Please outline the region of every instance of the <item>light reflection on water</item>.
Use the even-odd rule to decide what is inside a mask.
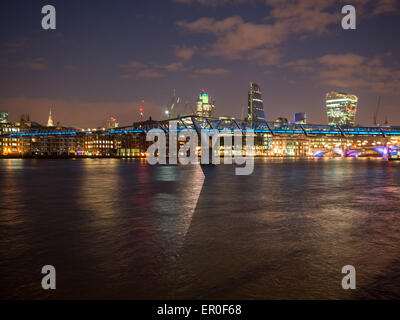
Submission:
[[[205,176],[200,166],[171,166],[153,167],[136,160],[88,159],[79,160],[0,160],[0,274],[0,297],[15,298],[240,298],[271,299],[284,298],[299,299],[352,298],[400,298],[400,218],[398,209],[400,201],[400,163],[351,159],[331,160],[258,160],[252,176],[234,176],[234,166],[204,167]],[[57,271],[57,290],[51,293],[40,290],[41,268],[45,264],[55,264]],[[357,268],[357,290],[352,292],[341,290],[341,267],[348,263]]]

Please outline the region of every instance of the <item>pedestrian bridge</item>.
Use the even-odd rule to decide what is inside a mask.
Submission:
[[[388,157],[399,154],[400,152],[400,146],[393,146],[389,147],[385,146],[376,146],[378,147],[368,148],[350,149],[344,150],[341,148],[337,148],[321,150],[313,150],[313,157],[323,157],[327,155],[334,154],[338,156],[345,157],[352,157],[356,158],[360,156],[364,156],[369,155],[374,156],[378,155],[385,158]]]
[[[269,134],[273,136],[277,135],[281,136],[290,135],[321,136],[339,136],[343,137],[350,136],[378,136],[385,137],[400,136],[400,126],[347,127],[307,124],[281,124],[274,122],[269,122],[265,121],[256,123],[251,123],[246,121],[231,119],[213,119],[196,116],[183,116],[178,118],[161,121],[154,121],[150,120],[133,124],[134,125],[110,129],[87,129],[65,128],[61,129],[51,128],[26,128],[17,133],[2,134],[2,136],[16,137],[33,136],[43,136],[50,135],[54,136],[61,135],[69,135],[112,134],[127,134],[131,133],[144,134],[153,129],[161,130],[167,134],[169,131],[170,122],[174,121],[178,132],[185,130],[217,130],[220,132],[232,132],[239,129],[243,134],[252,130],[258,134]]]

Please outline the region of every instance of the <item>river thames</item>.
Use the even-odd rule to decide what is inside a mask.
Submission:
[[[309,160],[257,159],[253,175],[236,176],[232,165],[220,165],[203,169],[199,166],[150,166],[143,160],[95,159],[65,160],[20,160],[2,159],[0,163],[0,298],[19,299],[351,299],[377,299],[400,298],[400,162],[362,159],[329,159]],[[45,265],[55,265],[57,277],[57,289],[44,291],[41,287],[41,268]],[[352,264],[357,270],[357,290],[343,290],[341,268]]]

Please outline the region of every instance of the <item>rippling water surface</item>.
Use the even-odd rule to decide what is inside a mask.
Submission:
[[[328,160],[257,160],[253,176],[234,176],[234,166],[223,165],[205,168],[204,174],[200,166],[150,166],[140,160],[86,159],[82,160],[0,160],[0,298],[34,299],[51,298],[93,299],[98,298],[146,299],[150,298],[199,299],[313,299],[400,298],[400,163],[375,160],[332,159]],[[55,265],[57,272],[57,290],[49,292],[41,289],[41,267],[47,264]],[[357,269],[357,290],[347,292],[341,288],[341,268],[349,263]]]

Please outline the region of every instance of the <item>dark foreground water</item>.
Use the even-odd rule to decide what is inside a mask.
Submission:
[[[234,167],[223,165],[206,169],[205,175],[199,166],[175,166],[153,167],[137,160],[88,160],[0,160],[0,298],[70,298],[75,299],[116,298],[135,299],[142,298],[275,299],[400,298],[400,163],[371,160],[332,159],[328,160],[257,160],[254,174],[250,176],[234,176]],[[57,272],[57,290],[49,292],[41,289],[41,267],[47,264],[54,265]],[[347,292],[341,288],[341,268],[349,263],[357,269],[357,290]]]

